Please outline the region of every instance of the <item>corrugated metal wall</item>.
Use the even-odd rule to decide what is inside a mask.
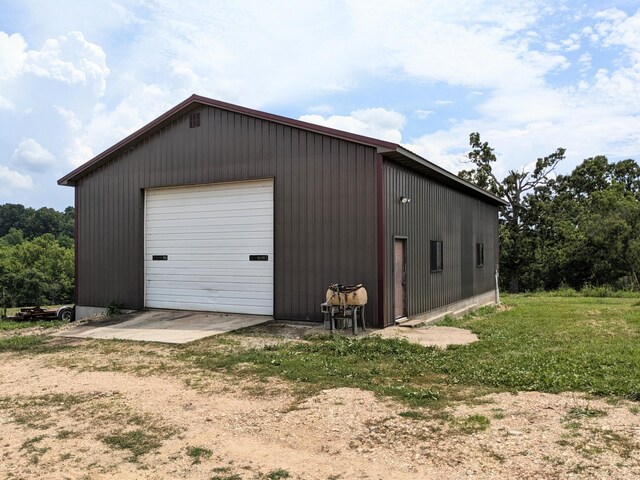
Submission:
[[[174,122],[124,154],[85,176],[77,183],[78,245],[77,300],[79,305],[104,306],[114,301],[134,310],[142,307],[144,289],[143,242],[144,188],[221,182],[274,177],[275,188],[275,318],[320,321],[319,307],[329,282],[364,283],[371,294],[366,316],[375,321],[377,309],[376,292],[377,273],[376,252],[376,153],[374,148],[211,107],[201,107],[201,127],[189,129],[188,115]]]
[[[407,236],[407,287],[408,315],[412,316],[435,309],[471,296],[492,290],[494,286],[494,266],[497,261],[498,244],[497,231],[497,207],[437,183],[386,159],[384,163],[385,267],[385,324],[393,323],[393,236]],[[443,271],[431,273],[430,257],[430,240],[443,241]],[[484,243],[484,267],[476,267],[475,243]],[[411,202],[405,205],[400,202],[401,195],[410,198]]]

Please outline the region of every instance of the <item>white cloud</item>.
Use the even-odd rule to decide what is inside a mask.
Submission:
[[[579,57],[578,61],[581,66],[581,71],[585,71],[590,69],[591,67],[592,56],[589,52],[585,52]]]
[[[22,36],[17,33],[9,35],[4,32],[0,31],[0,79],[6,79],[14,77],[20,73],[26,58],[26,49],[27,45]]]
[[[567,52],[575,51],[581,48],[580,35],[576,33],[572,34],[566,39],[562,41],[562,49]]]
[[[325,114],[330,114],[334,112],[334,107],[330,105],[326,104],[321,104],[317,105],[311,106],[306,109],[306,111],[310,113]]]
[[[13,156],[14,163],[24,166],[27,170],[40,171],[45,170],[55,164],[56,159],[54,155],[32,138],[29,138],[21,141],[14,151]]]
[[[76,114],[72,111],[63,107],[58,105],[54,105],[55,110],[57,111],[64,121],[65,123],[73,132],[78,132],[81,128],[81,123],[79,119]]]
[[[78,138],[75,138],[72,143],[65,151],[65,155],[68,163],[73,167],[77,167],[85,163],[94,157],[95,155],[91,147]]]
[[[106,65],[106,55],[100,46],[87,41],[82,32],[70,32],[69,34],[46,40],[41,50],[32,50],[28,52],[24,67],[25,72],[71,84],[93,85],[99,95],[103,95],[106,88],[106,81],[109,74],[109,69]]]
[[[32,189],[34,185],[32,178],[28,175],[22,174],[3,165],[0,165],[0,191],[6,194],[12,189]]]
[[[424,119],[433,114],[434,114],[434,111],[431,110],[417,109],[414,111],[415,116],[421,119]]]
[[[381,108],[371,108],[352,111],[349,116],[333,115],[326,118],[320,115],[304,115],[298,118],[304,121],[350,132],[398,143],[402,140],[402,129],[406,122],[405,116],[400,113],[394,111]]]
[[[127,136],[167,110],[174,106],[175,101],[167,98],[166,89],[159,85],[149,85],[137,83],[130,83],[131,92],[114,107],[109,108],[104,104],[97,104],[71,142],[65,150],[65,157],[72,166],[78,166]],[[74,117],[72,122],[76,121],[78,117]]]
[[[15,104],[10,100],[0,95],[0,110],[3,110],[10,111],[15,109]]]
[[[461,161],[470,147],[460,139],[467,139],[470,132],[477,131],[495,148],[499,159],[497,169],[502,173],[553,151],[558,147],[568,147],[566,170],[585,158],[602,153],[613,158],[637,158],[640,150],[640,11],[631,17],[614,8],[595,15],[593,26],[584,28],[580,33],[596,43],[595,48],[622,47],[621,55],[589,74],[593,62],[603,62],[599,57],[596,61],[591,53],[585,52],[578,59],[580,77],[573,86],[557,87],[547,84],[544,75],[524,88],[518,88],[518,84],[499,86],[490,90],[485,101],[479,104],[474,116],[455,122],[448,128],[413,138],[407,147],[454,171],[467,167]],[[580,36],[576,33],[548,48],[566,51],[580,48]],[[569,65],[567,61],[557,64],[555,68],[566,69]],[[550,62],[551,56],[541,56],[540,63]],[[537,56],[539,52],[527,54]]]
[[[0,31],[0,80],[14,80],[22,75],[27,74],[48,78],[70,84],[92,85],[101,96],[104,92],[109,71],[106,65],[106,59],[105,54],[101,47],[86,40],[81,32],[74,32],[54,38],[47,39],[40,50],[29,50],[26,42],[22,36],[18,33],[10,35]]]

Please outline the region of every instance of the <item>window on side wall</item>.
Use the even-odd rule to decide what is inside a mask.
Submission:
[[[477,243],[476,246],[476,267],[480,267],[484,266],[484,244],[482,243]]]
[[[432,240],[430,243],[430,258],[431,272],[438,272],[442,271],[443,267],[443,241],[436,241]]]

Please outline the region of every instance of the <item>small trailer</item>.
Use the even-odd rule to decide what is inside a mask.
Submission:
[[[44,309],[39,306],[31,308],[22,308],[12,317],[7,317],[7,320],[19,321],[36,320],[55,320],[55,319],[72,322],[75,319],[74,308],[70,306],[63,306],[56,309]]]

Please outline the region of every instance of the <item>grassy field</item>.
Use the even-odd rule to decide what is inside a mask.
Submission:
[[[422,405],[435,403],[458,395],[461,386],[489,388],[493,390],[558,392],[565,391],[579,391],[600,395],[626,396],[640,401],[640,307],[637,299],[611,298],[557,297],[537,295],[507,297],[501,309],[485,309],[461,319],[448,319],[441,324],[472,329],[481,340],[468,346],[451,347],[445,351],[417,346],[403,341],[372,337],[360,340],[346,337],[319,338],[308,344],[284,344],[264,349],[212,355],[200,344],[189,348],[182,355],[202,368],[234,370],[265,376],[275,376],[314,387],[355,386],[398,398],[410,404]]]
[[[564,297],[539,295],[506,296],[502,307],[485,309],[460,319],[448,319],[441,324],[472,329],[481,340],[468,346],[452,347],[444,351],[379,337],[357,338],[322,335],[305,343],[285,341],[262,348],[243,348],[237,339],[248,332],[210,338],[180,347],[171,347],[170,357],[186,367],[209,371],[231,372],[238,377],[276,377],[293,382],[301,392],[313,393],[321,389],[335,387],[357,387],[395,398],[414,406],[443,404],[449,400],[469,397],[492,391],[540,391],[547,392],[578,391],[640,400],[640,303],[638,298],[602,298]],[[48,352],[47,344],[43,335],[27,335],[18,337],[0,339],[0,351],[21,351]],[[112,351],[118,351],[118,343],[103,342]],[[158,345],[152,348],[169,350],[168,346]]]

